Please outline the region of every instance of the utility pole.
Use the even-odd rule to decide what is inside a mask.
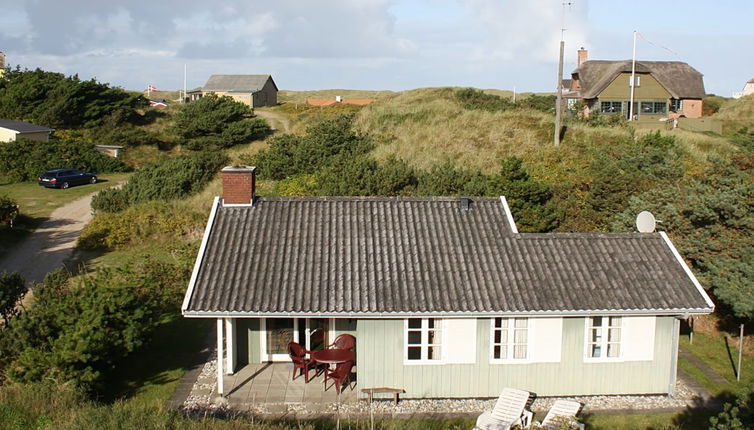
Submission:
[[[561,122],[562,110],[562,94],[563,86],[562,81],[564,57],[564,42],[565,22],[565,11],[566,5],[570,6],[573,2],[562,2],[563,9],[562,18],[561,35],[559,57],[559,62],[557,80],[556,109],[554,137],[554,146],[558,147],[560,144],[560,136],[562,128]]]

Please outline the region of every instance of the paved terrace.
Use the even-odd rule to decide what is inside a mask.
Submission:
[[[333,385],[332,381],[328,381],[328,391],[324,389],[324,375],[315,376],[315,371],[309,370],[310,381],[306,384],[303,375],[291,380],[293,369],[292,363],[265,363],[263,364],[251,364],[244,367],[234,375],[229,375],[224,378],[227,394],[227,399],[230,406],[240,409],[245,409],[253,405],[261,403],[333,403],[338,401],[336,389]],[[352,381],[350,388],[345,387],[340,396],[340,402],[352,402],[357,400],[357,389]]]

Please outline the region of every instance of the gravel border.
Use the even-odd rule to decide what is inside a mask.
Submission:
[[[414,416],[419,415],[474,416],[493,407],[497,399],[405,399],[394,405],[391,400],[376,399],[371,406],[365,401],[334,403],[266,403],[248,404],[242,409],[230,408],[226,399],[216,395],[216,352],[212,351],[198,376],[190,393],[179,409],[190,416],[227,416],[246,415],[276,417],[312,417],[339,414],[358,416],[367,416],[371,413],[380,416]],[[687,407],[696,405],[701,393],[696,392],[679,376],[676,385],[675,395],[611,395],[555,397],[540,397],[535,399],[529,408],[536,412],[546,412],[557,399],[574,400],[584,404],[584,411],[591,413],[610,412],[653,411],[679,411]]]

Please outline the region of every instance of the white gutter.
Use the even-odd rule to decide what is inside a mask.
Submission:
[[[195,285],[206,248],[214,222],[218,208],[220,204],[220,197],[215,196],[211,210],[200,247],[191,276],[188,288],[181,307],[182,313],[186,314],[186,310],[194,290]]]
[[[685,272],[704,299],[708,305],[713,311],[715,306],[711,299],[698,280],[692,272],[675,247],[670,240],[665,232],[661,231],[659,233],[672,252],[679,264],[681,265]]]
[[[390,318],[412,318],[417,317],[456,318],[493,317],[552,317],[636,315],[657,315],[672,316],[698,314],[708,314],[713,310],[708,308],[694,308],[690,309],[666,309],[624,310],[618,309],[555,311],[522,311],[518,312],[496,311],[474,312],[385,312],[363,313],[291,312],[256,312],[234,311],[183,311],[184,317],[205,318],[243,317],[300,318],[360,318],[367,319]]]
[[[505,196],[500,196],[500,199],[502,204],[511,229],[514,234],[518,234],[519,233],[516,226],[515,222],[509,207],[506,199]]]

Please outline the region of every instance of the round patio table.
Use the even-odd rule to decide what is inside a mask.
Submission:
[[[315,361],[320,363],[329,364],[335,364],[344,363],[348,361],[353,361],[354,357],[354,353],[352,351],[343,349],[324,349],[324,350],[311,351],[311,358]]]

